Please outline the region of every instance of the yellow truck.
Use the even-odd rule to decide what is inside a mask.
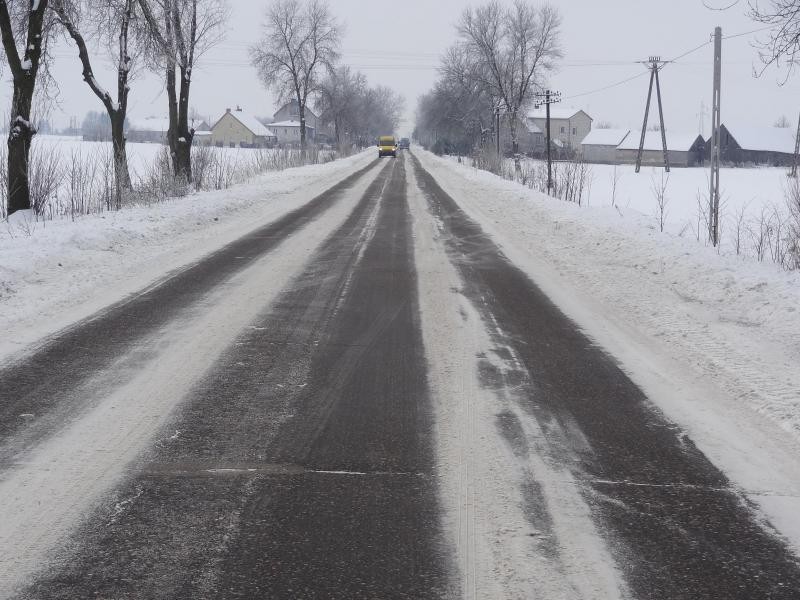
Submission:
[[[397,157],[397,142],[394,136],[380,136],[378,142],[378,154],[379,158],[386,156]]]

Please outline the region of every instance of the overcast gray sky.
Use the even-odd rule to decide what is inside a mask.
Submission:
[[[722,26],[724,36],[753,31],[759,26],[745,17],[743,3],[723,13],[705,9],[701,0],[561,0],[555,4],[563,17],[562,38],[565,54],[560,70],[552,75],[550,85],[564,94],[565,104],[586,110],[596,121],[610,121],[618,126],[638,127],[642,118],[648,82],[644,66],[635,62],[654,54],[671,59],[709,40],[715,26]],[[407,119],[400,133],[411,130],[417,97],[432,87],[440,54],[455,40],[455,24],[463,8],[474,3],[457,0],[404,0],[396,2],[377,2],[373,0],[331,0],[331,8],[345,25],[343,61],[364,72],[372,83],[388,84],[404,94],[407,102]],[[238,105],[257,115],[271,115],[275,109],[272,98],[264,89],[249,64],[247,48],[259,38],[266,0],[231,0],[232,15],[226,40],[206,55],[195,73],[191,104],[214,121],[228,107]],[[800,72],[781,87],[785,75],[773,68],[760,78],[753,77],[753,69],[759,65],[756,51],[751,44],[758,33],[725,40],[723,48],[723,121],[748,121],[755,125],[770,125],[781,115],[797,120]],[[663,69],[662,78],[667,128],[676,131],[697,131],[702,102],[710,104],[712,46],[708,46]],[[88,109],[102,110],[99,102],[80,79],[80,67],[73,47],[63,43],[57,52],[55,71],[61,87],[60,106],[53,111],[52,120],[58,125],[66,124],[72,114],[81,120]],[[165,101],[160,78],[146,74],[132,85],[130,114],[135,117],[165,114]],[[108,63],[95,69],[102,84],[113,87],[114,73]],[[633,81],[596,93],[582,95],[641,73],[645,74]],[[732,0],[706,0],[711,5],[725,6]],[[6,82],[3,101],[9,103],[9,86]]]

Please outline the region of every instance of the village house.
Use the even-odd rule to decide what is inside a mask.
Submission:
[[[567,107],[551,106],[550,111],[550,137],[552,141],[559,140],[565,149],[578,151],[581,142],[588,135],[592,128],[592,118],[582,110]],[[527,118],[528,122],[534,125],[544,133],[546,129],[546,107],[541,107],[528,113]]]
[[[300,128],[300,122],[296,120],[280,121],[273,123],[269,126],[276,136],[277,141],[279,145],[299,145],[301,141]],[[315,138],[315,130],[306,123],[306,131],[307,141],[312,142]]]
[[[617,149],[630,134],[630,129],[593,129],[581,142],[579,155],[584,162],[607,164],[613,164],[617,162]]]
[[[793,164],[796,138],[794,130],[788,128],[743,126],[726,124],[722,124],[720,128],[720,159],[722,163],[734,165],[753,164],[780,166],[789,166]],[[711,139],[706,143],[706,156],[710,157],[711,147]]]
[[[275,125],[279,123],[296,122],[299,128],[300,116],[299,105],[296,100],[291,100],[282,106],[273,116]],[[317,132],[319,128],[319,117],[313,112],[309,106],[305,107],[305,120],[307,132],[307,141],[314,141]],[[299,144],[299,130],[295,142]],[[279,135],[279,142],[281,136]]]
[[[235,110],[227,109],[225,114],[217,121],[211,129],[211,144],[218,147],[264,148],[274,145],[277,141],[276,135],[253,116],[246,113],[238,106]]]
[[[691,167],[703,164],[705,156],[705,141],[701,135],[674,133],[666,131],[669,165],[677,167]],[[664,165],[662,136],[660,131],[646,131],[642,156],[642,165],[659,166]],[[639,148],[641,136],[641,131],[631,131],[617,148],[617,162],[621,164],[635,164]]]

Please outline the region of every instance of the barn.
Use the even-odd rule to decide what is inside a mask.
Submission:
[[[720,128],[720,142],[721,160],[723,164],[736,165],[757,164],[761,165],[786,166],[794,164],[795,134],[790,128],[762,127],[722,124]],[[706,155],[710,157],[711,141],[706,143]]]
[[[691,167],[704,164],[706,145],[704,138],[698,134],[674,133],[666,131],[668,154],[670,166],[681,167]],[[663,165],[662,135],[660,131],[646,131],[645,135],[642,158],[642,165],[658,166]],[[622,143],[617,147],[617,159],[620,164],[635,164],[639,148],[641,135],[641,131],[631,131]]]
[[[630,129],[593,129],[582,141],[580,147],[580,154],[583,161],[591,163],[597,163],[612,164],[617,162],[617,148],[630,134]]]

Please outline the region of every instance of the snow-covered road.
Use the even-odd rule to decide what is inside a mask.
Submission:
[[[117,214],[111,227],[97,218],[0,241],[12,259],[0,263],[6,294],[0,384],[0,598],[154,597],[453,598],[791,598],[800,585],[800,453],[797,373],[800,316],[790,309],[800,285],[790,276],[731,261],[563,204],[416,149],[398,159],[375,163],[372,152],[320,167],[305,168],[223,195],[200,195],[190,204]],[[109,240],[124,239],[108,260]]]

